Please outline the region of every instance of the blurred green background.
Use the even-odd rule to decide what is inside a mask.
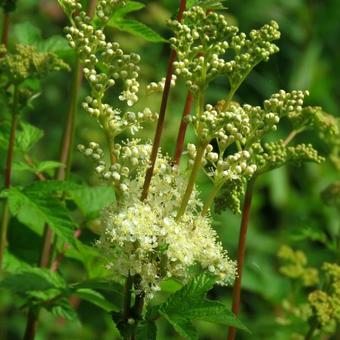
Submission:
[[[251,335],[239,332],[237,339],[289,339],[294,330],[289,327],[280,326],[276,321],[282,311],[280,305],[291,289],[290,282],[279,273],[276,254],[280,245],[289,244],[294,248],[304,250],[311,264],[318,267],[325,261],[336,261],[334,251],[327,249],[316,235],[323,235],[330,240],[336,235],[339,225],[339,213],[322,203],[320,193],[327,185],[340,177],[339,172],[329,161],[321,165],[308,164],[298,168],[285,167],[263,176],[257,183],[248,238],[247,252],[243,286],[241,318],[252,331]],[[309,104],[322,106],[326,111],[340,117],[340,0],[229,0],[226,4],[227,8],[226,15],[231,23],[236,24],[245,32],[258,27],[273,19],[279,23],[283,38],[278,43],[280,50],[268,63],[262,63],[254,70],[238,92],[237,98],[241,103],[259,104],[267,97],[280,89],[306,89],[310,90]],[[34,103],[34,108],[24,113],[27,120],[45,131],[45,136],[34,150],[34,158],[41,160],[57,160],[62,131],[69,100],[71,72],[55,73],[43,82],[40,96]],[[46,313],[42,313],[37,339],[113,339],[117,333],[109,315],[87,303],[81,301],[78,310],[82,324],[58,320]],[[61,33],[67,22],[55,0],[18,0],[18,10],[12,15],[10,46],[17,40],[15,25],[28,22],[40,29],[44,38]],[[152,81],[158,81],[165,76],[169,47],[164,44],[153,44],[119,31],[109,30],[108,34],[121,43],[125,50],[139,52],[142,60],[141,82],[145,85]],[[169,0],[143,1],[146,5],[145,9],[132,15],[151,27],[167,39],[171,35],[165,23],[167,19],[175,15],[179,1]],[[24,226],[14,221],[9,234],[10,251],[31,264],[37,262],[40,239]],[[171,99],[167,114],[162,149],[172,154],[186,93],[184,85],[180,80],[171,94]],[[20,300],[1,291],[0,302],[3,309],[10,316],[6,323],[0,325],[0,339],[20,339],[25,325],[25,312],[13,307],[13,301],[20,307]],[[231,257],[235,259],[240,218],[227,212],[214,216],[216,229]],[[95,122],[85,114],[80,107],[76,127],[75,144],[91,141],[101,141],[103,137]],[[94,185],[98,183],[90,162],[74,151],[72,177],[78,181],[85,181]],[[225,339],[227,327],[204,323],[198,323],[201,339]],[[213,103],[224,97],[227,90],[227,81],[221,78],[214,83],[207,96],[207,101]],[[84,276],[82,269],[76,261],[66,259],[61,269],[65,276],[75,280]],[[169,325],[160,321],[158,339],[180,339]],[[230,305],[231,288],[217,288],[210,293],[212,298],[219,298]],[[161,97],[156,95],[145,99],[141,98],[140,107],[149,106],[158,111]],[[306,132],[301,138],[312,142],[324,153],[328,152],[327,147]],[[14,183],[28,184],[33,178],[20,172],[14,175]],[[202,175],[200,188],[203,198],[211,185]],[[153,138],[153,125],[143,131],[143,138]],[[1,167],[4,166],[4,151],[0,151]],[[87,89],[84,84],[81,94],[82,98],[86,95]],[[71,65],[74,61],[72,55],[65,58]],[[194,137],[190,130],[187,136],[188,141]],[[120,106],[114,95],[110,100]],[[308,325],[299,330],[306,332]]]

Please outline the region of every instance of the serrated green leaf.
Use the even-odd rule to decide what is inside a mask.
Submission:
[[[136,338],[142,340],[156,340],[157,334],[157,330],[155,322],[151,321],[144,321],[139,323],[136,332]]]
[[[186,318],[183,318],[179,316],[174,315],[170,316],[164,312],[160,311],[160,314],[168,320],[168,321],[180,335],[188,339],[194,340],[199,338],[198,337],[197,332],[193,325],[192,325],[191,321]]]
[[[217,10],[225,9],[226,7],[222,4],[226,1],[224,0],[220,1],[216,0],[188,0],[187,3],[187,7],[188,9],[194,6],[199,6],[206,9]]]
[[[202,274],[196,277],[181,289],[174,294],[170,296],[167,302],[160,306],[159,311],[174,327],[181,335],[188,337],[192,339],[196,337],[196,333],[193,332],[192,327],[188,327],[192,321],[201,320],[215,323],[219,323],[235,327],[244,330],[248,329],[236,318],[234,314],[230,311],[221,303],[217,301],[213,301],[205,299],[205,294],[213,287],[215,280],[213,277]]]
[[[80,186],[80,187],[69,192],[72,199],[76,204],[85,216],[91,215],[99,211],[108,205],[115,201],[115,193],[113,188],[106,186],[90,187],[84,186]]]
[[[148,41],[157,43],[160,42],[167,42],[167,40],[162,37],[156,32],[149,27],[142,23],[138,21],[131,19],[120,19],[122,20],[118,20],[110,22],[108,26],[111,26],[116,28],[122,31],[127,32],[138,37],[140,37]]]
[[[13,187],[8,191],[8,197],[9,207],[12,215],[16,216],[20,222],[31,228],[32,230],[41,235],[45,224],[48,224],[53,231],[59,236],[61,240],[74,246],[76,245],[76,241],[73,235],[75,225],[69,216],[68,211],[62,202],[56,198],[50,195],[45,195],[29,188],[29,187],[23,190]]]
[[[61,163],[56,161],[41,161],[36,167],[36,171],[39,172],[43,172],[54,169],[61,167],[64,167],[64,164]]]
[[[28,123],[22,122],[21,121],[20,127],[21,125],[21,130],[17,131],[15,142],[15,146],[24,153],[27,153],[33,146],[35,144],[42,138],[44,134],[43,130],[40,129]]]
[[[71,289],[75,290],[84,289],[89,289],[100,290],[118,293],[118,294],[122,294],[123,290],[123,287],[117,283],[113,282],[112,280],[96,279],[90,279],[92,280],[87,280],[82,282],[71,285]]]
[[[77,313],[76,313],[72,307],[69,302],[69,300],[64,298],[65,299],[59,299],[56,304],[44,306],[46,310],[48,310],[53,315],[56,317],[61,317],[67,320],[72,321],[77,321],[78,319]]]
[[[76,290],[74,294],[82,299],[91,303],[99,307],[107,312],[111,312],[113,311],[118,312],[119,308],[108,301],[107,300],[102,294],[92,289],[86,288],[81,288]]]
[[[109,23],[118,19],[119,19],[123,18],[126,14],[137,11],[145,7],[145,4],[135,1],[129,1],[125,5],[121,7],[116,10],[115,11],[109,21]]]
[[[55,289],[60,291],[66,289],[66,283],[60,275],[49,270],[44,268],[31,268],[17,273],[6,276],[0,283],[0,287],[9,289],[14,292],[18,294],[28,294],[32,291],[47,291],[51,289]]]
[[[5,272],[9,272],[13,273],[19,271],[20,271],[32,268],[31,267],[29,264],[16,257],[16,256],[12,254],[7,250],[4,253],[3,265],[3,269]]]
[[[115,201],[115,197],[114,188],[106,186],[89,187],[85,185],[80,185],[76,183],[70,181],[66,181],[48,180],[50,181],[37,182],[30,187],[32,191],[49,193],[60,192],[64,192],[67,194],[67,198],[74,201],[75,203],[85,216],[91,216],[105,207]]]
[[[13,162],[12,169],[15,172],[20,171],[24,171],[35,172],[35,169],[30,165],[22,161],[16,161],[18,162]]]
[[[39,41],[36,45],[38,51],[43,52],[52,52],[58,55],[63,55],[73,53],[72,51],[73,51],[68,44],[67,40],[62,36],[56,35],[49,37],[48,39]]]

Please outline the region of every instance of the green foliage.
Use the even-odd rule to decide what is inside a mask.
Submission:
[[[117,9],[113,14],[107,24],[109,28],[112,27],[131,34],[135,36],[139,37],[151,42],[158,43],[165,42],[167,41],[152,29],[139,21],[132,19],[128,19],[124,17],[128,14],[137,11],[145,7],[145,4],[135,1],[129,1],[125,6]]]
[[[48,224],[53,231],[65,242],[75,246],[76,242],[73,234],[76,226],[70,217],[68,211],[63,203],[57,198],[45,192],[36,190],[36,188],[28,187],[21,189],[14,187],[7,192],[10,211],[19,221],[27,226],[41,236],[45,225]]]
[[[169,297],[166,303],[165,303],[158,308],[160,314],[167,319],[179,334],[190,339],[197,339],[197,334],[192,324],[193,321],[200,320],[232,326],[245,330],[247,329],[222,303],[215,301],[207,300],[205,297],[206,293],[214,286],[215,279],[206,275],[198,275],[189,283]]]
[[[2,7],[4,11],[5,12],[7,13],[15,11],[16,7],[17,0],[0,0],[0,7]]]

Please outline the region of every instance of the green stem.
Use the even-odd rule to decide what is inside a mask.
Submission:
[[[250,216],[251,204],[253,193],[255,177],[248,182],[244,202],[242,214],[241,225],[240,229],[238,250],[237,257],[237,277],[236,277],[233,289],[233,302],[232,309],[233,313],[237,316],[239,312],[240,302],[241,288],[242,278],[244,263],[246,243],[246,238],[249,220]],[[236,328],[232,327],[229,327],[228,340],[234,340],[236,335]]]
[[[70,93],[71,99],[69,109],[67,113],[64,129],[59,160],[65,166],[59,168],[55,177],[59,180],[64,180],[68,178],[70,172],[72,155],[72,147],[74,135],[75,117],[76,117],[79,94],[82,77],[80,61],[78,57],[76,60],[72,82],[71,95]]]
[[[301,128],[296,130],[292,130],[284,141],[284,145],[287,146],[297,135],[305,130],[305,128],[303,127]]]
[[[176,218],[177,222],[184,214],[187,206],[194,187],[195,182],[201,166],[202,160],[205,150],[206,145],[200,145],[197,149],[197,153],[194,162],[193,166],[187,186],[181,202],[180,207],[177,214]]]
[[[304,339],[307,340],[311,340],[313,337],[315,331],[318,327],[318,323],[316,319],[314,319],[311,323],[308,331],[307,334],[306,334]]]
[[[221,188],[223,184],[223,182],[218,183],[220,184],[215,184],[212,191],[210,193],[207,199],[204,204],[201,214],[203,216],[207,214],[214,200],[214,199]]]
[[[182,117],[179,130],[175,149],[175,153],[173,159],[173,164],[174,164],[178,165],[184,148],[184,144],[185,136],[188,124],[186,120],[185,119],[190,113],[194,97],[193,96],[190,90],[189,89],[186,99],[185,105],[183,110]]]
[[[5,176],[5,189],[9,189],[11,185],[12,173],[12,168],[14,152],[14,148],[16,131],[19,119],[18,104],[19,106],[19,89],[17,84],[14,89],[13,101],[12,110],[12,117],[10,133],[8,146],[6,159]],[[2,268],[4,252],[7,246],[7,236],[10,216],[7,197],[5,200],[3,213],[2,218],[0,237],[0,272]]]

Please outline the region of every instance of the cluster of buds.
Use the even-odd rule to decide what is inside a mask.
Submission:
[[[15,53],[7,53],[0,61],[0,68],[2,76],[7,78],[7,82],[18,84],[29,78],[40,78],[45,77],[48,73],[64,69],[69,70],[69,66],[54,54],[49,52],[37,52],[34,47],[25,45],[16,45],[15,49]]]
[[[277,93],[272,95],[269,99],[264,101],[264,108],[266,111],[270,111],[279,113],[280,117],[287,116],[292,118],[295,117],[301,113],[304,102],[305,97],[309,95],[308,91],[293,90],[292,92],[288,92],[281,90]]]
[[[248,115],[241,106],[236,103],[232,103],[227,109],[220,111],[219,108],[211,105],[206,105],[205,111],[199,116],[195,116],[191,119],[200,138],[204,141],[209,141],[214,138],[218,139],[221,147],[225,148],[237,140],[244,144],[251,127]]]
[[[278,52],[279,48],[272,42],[280,38],[279,26],[275,21],[271,21],[270,24],[266,24],[258,30],[252,30],[247,38],[246,34],[241,33],[232,37],[230,44],[230,48],[234,50],[235,55],[234,59],[227,62],[226,65],[226,71],[232,88],[240,86],[239,85],[254,67],[262,61],[268,61],[271,55]]]
[[[206,13],[204,9],[198,6],[194,6],[184,13],[183,21],[173,20],[169,22],[169,25],[174,32],[174,37],[170,39],[171,46],[176,50],[178,57],[178,62],[174,62],[175,71],[177,75],[181,75],[187,82],[192,91],[194,92],[203,87],[210,81],[220,74],[225,73],[226,63],[222,58],[229,46],[228,41],[238,32],[238,28],[228,24],[224,16],[213,12]]]
[[[274,169],[290,163],[296,165],[300,165],[304,162],[309,161],[313,162],[320,163],[324,161],[324,157],[320,156],[311,144],[299,144],[295,146],[287,146],[282,139],[275,142],[267,142],[262,145],[259,143],[254,143],[251,148],[252,152],[253,152],[255,161],[258,167],[256,174],[260,174]]]
[[[164,77],[158,82],[152,82],[148,85],[147,86],[147,92],[148,94],[157,93],[162,93],[164,89],[166,78]],[[177,77],[176,75],[172,75],[170,85],[170,87],[174,87],[176,83]]]
[[[127,1],[123,0],[99,0],[97,3],[96,10],[96,14],[99,19],[104,23],[108,21],[112,15],[112,14],[116,9],[125,5]]]
[[[78,145],[78,150],[95,162],[95,170],[101,179],[113,185],[121,193],[127,192],[130,186],[131,178],[135,177],[138,169],[145,169],[149,163],[149,159],[152,147],[151,144],[140,144],[140,139],[132,139],[123,142],[122,144],[116,143],[112,146],[112,154],[115,161],[110,165],[108,165],[104,158],[104,152],[98,143],[90,142],[86,148],[84,145]]]
[[[262,61],[268,61],[269,57],[280,49],[272,41],[279,39],[280,35],[277,23],[273,21],[259,29],[251,31],[248,38],[245,33],[238,33],[238,28],[234,26],[229,25],[224,16],[210,11],[206,12],[203,8],[195,6],[184,13],[183,23],[173,19],[169,24],[176,35],[170,39],[172,47],[176,50],[178,57],[178,61],[174,63],[176,74],[181,75],[187,82],[187,84],[193,92],[204,89],[209,82],[219,75],[227,75],[232,88],[238,87],[252,68]],[[232,50],[234,55],[232,59],[226,59],[225,56],[228,49]]]
[[[115,136],[122,133],[123,131],[127,130],[133,135],[137,132],[142,128],[141,124],[144,122],[157,120],[159,114],[152,112],[150,108],[146,108],[141,112],[137,112],[137,113],[130,111],[123,113],[118,109],[114,109],[108,104],[103,103],[97,99],[96,99],[88,95],[82,105],[85,111],[98,120],[102,126],[104,128],[109,131],[111,136]]]
[[[115,85],[118,78],[124,83],[124,89],[119,97],[120,100],[125,101],[131,107],[138,99],[139,84],[137,80],[139,71],[139,66],[140,56],[134,53],[125,54],[117,42],[113,43],[107,42],[103,31],[99,28],[95,29],[91,23],[91,19],[83,11],[74,18],[74,25],[65,29],[66,37],[69,42],[70,46],[76,50],[84,67],[84,74],[88,81],[93,92],[93,96],[101,98],[107,89]],[[98,68],[99,62],[106,72],[99,72]]]

